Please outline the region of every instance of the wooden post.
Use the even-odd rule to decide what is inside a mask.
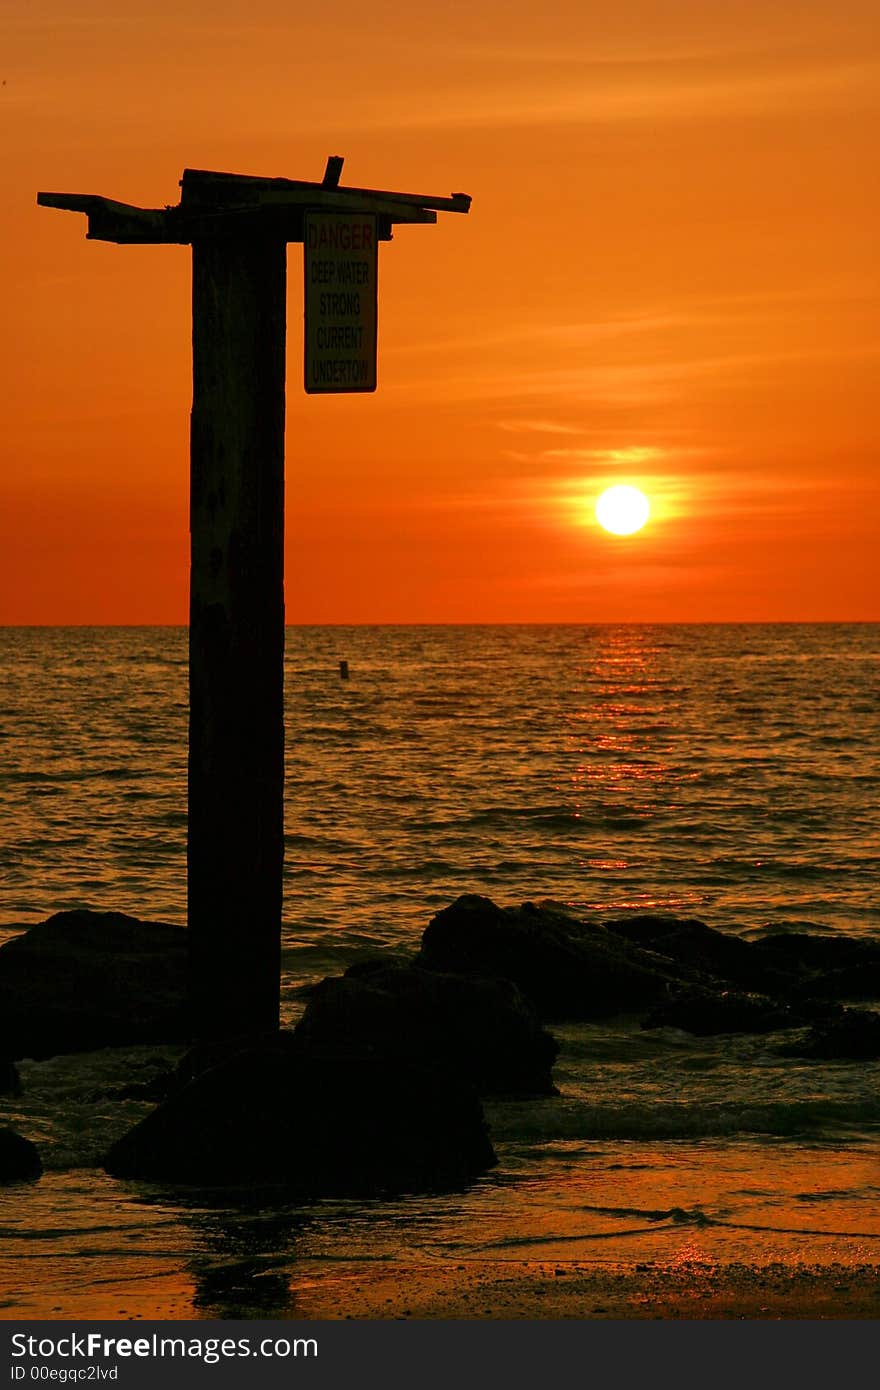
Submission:
[[[438,211],[467,214],[472,199],[462,192],[443,197],[340,186],[343,157],[329,157],[322,183],[186,169],[178,206],[140,208],[95,194],[39,192],[37,204],[87,215],[89,238],[121,244],[193,244],[193,396],[191,432],[191,531],[188,897],[190,996],[196,1037],[214,1039],[278,1027],[283,856],[283,557],[286,243],[303,241],[308,213],[369,217],[377,240],[389,240],[396,224],[436,224]],[[329,382],[333,391],[363,390],[343,371]],[[345,348],[333,368],[351,365]],[[348,663],[342,661],[339,676],[348,678]]]
[[[193,403],[191,421],[191,529],[188,892],[191,997],[196,1038],[206,1038],[269,1030],[278,1027],[283,854],[284,725],[283,720],[284,595],[283,584],[286,241],[251,234],[193,241]]]

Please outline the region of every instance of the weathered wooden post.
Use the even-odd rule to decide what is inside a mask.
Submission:
[[[276,238],[234,237],[193,242],[193,401],[191,423],[190,539],[188,905],[192,1004],[198,1037],[275,1028],[278,1022],[283,855],[284,722],[283,717],[284,597],[283,585],[286,243]]]
[[[434,223],[437,210],[467,212],[471,201],[464,193],[445,198],[338,187],[343,161],[334,155],[320,184],[191,170],[184,171],[178,206],[144,210],[94,195],[39,193],[38,204],[87,214],[89,238],[122,243],[192,244],[193,251],[193,402],[191,428],[190,702],[188,824],[188,910],[191,1004],[195,1037],[208,1038],[271,1030],[278,1026],[282,895],[284,742],[283,701],[284,609],[283,574],[286,250],[288,241],[305,241],[305,387],[312,392],[371,391],[376,385],[376,242],[390,239],[395,222]]]

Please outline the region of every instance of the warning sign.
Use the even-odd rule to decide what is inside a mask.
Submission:
[[[375,214],[347,213],[306,213],[304,221],[305,321],[305,390],[309,393],[342,392],[371,392],[376,390],[377,302],[377,272],[378,266],[377,219]]]

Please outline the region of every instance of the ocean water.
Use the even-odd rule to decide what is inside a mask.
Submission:
[[[287,631],[287,786],[282,1010],[291,1022],[302,1008],[301,986],[345,967],[367,950],[413,951],[432,914],[463,892],[481,892],[503,904],[549,898],[598,919],[644,910],[685,913],[746,937],[793,929],[877,936],[880,847],[880,629],[876,625],[296,628]],[[779,1056],[780,1036],[701,1039],[625,1019],[559,1028],[558,1098],[487,1104],[500,1166],[462,1195],[246,1211],[166,1189],[114,1182],[95,1167],[102,1151],[145,1107],[112,1099],[113,1086],[159,1069],[174,1049],[132,1049],[22,1064],[25,1092],[7,1107],[15,1127],[40,1143],[48,1171],[38,1184],[0,1194],[0,1286],[7,1290],[4,1315],[330,1316],[368,1271],[547,1261],[608,1269],[880,1265],[880,1063],[814,1063]],[[89,906],[182,923],[185,905],[186,630],[117,628],[0,630],[0,927],[8,934],[63,908]]]

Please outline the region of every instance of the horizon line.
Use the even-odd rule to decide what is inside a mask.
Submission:
[[[772,627],[823,626],[880,626],[880,617],[873,618],[731,619],[593,619],[572,620],[550,619],[524,620],[393,620],[301,622],[285,623],[285,630],[320,628],[440,628],[556,627],[577,628],[608,627],[727,627],[750,626]],[[22,622],[18,623],[0,623],[0,631],[32,630],[159,629],[187,630],[191,624],[178,622],[84,622],[80,623]]]

